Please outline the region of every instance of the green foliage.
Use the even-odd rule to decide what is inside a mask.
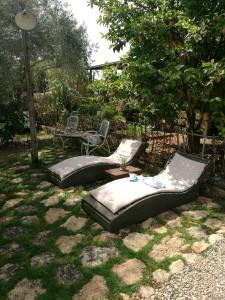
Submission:
[[[53,106],[57,112],[64,109],[65,104],[69,102],[70,94],[69,88],[64,81],[59,80],[55,80],[53,83],[52,89],[53,99]]]
[[[83,114],[92,115],[96,115],[99,110],[100,112],[101,108],[101,103],[97,101],[93,98],[92,97],[88,97],[83,99],[79,102],[79,112]]]
[[[6,144],[13,140],[16,134],[22,133],[24,130],[24,117],[23,112],[19,103],[14,102],[12,103],[11,103],[6,106],[1,106],[1,109],[6,117],[5,118],[1,117],[1,121],[4,124],[0,130],[0,139],[3,144]]]
[[[101,12],[100,23],[109,28],[105,36],[111,43],[114,51],[120,51],[125,44],[129,43],[130,49],[126,64],[126,72],[129,72],[131,80],[142,100],[145,108],[161,116],[165,119],[174,119],[177,111],[185,110],[188,118],[189,131],[194,131],[196,108],[202,112],[209,112],[211,119],[217,126],[221,133],[224,133],[224,121],[221,122],[221,116],[224,120],[224,114],[221,114],[221,109],[224,109],[225,95],[224,75],[225,31],[225,23],[224,14],[225,0],[206,1],[168,0],[147,0],[139,1],[133,0],[129,1],[111,0],[90,0],[90,4],[98,6]]]
[[[136,88],[130,78],[130,74],[125,71],[121,72],[117,72],[116,68],[106,68],[104,71],[103,78],[95,81],[88,86],[89,92],[94,101],[100,104],[103,114],[106,118],[111,119],[115,118],[119,119],[123,118],[122,115],[126,116],[128,119],[133,116],[133,111],[138,111],[139,113],[140,107],[138,98],[138,94],[136,92]]]

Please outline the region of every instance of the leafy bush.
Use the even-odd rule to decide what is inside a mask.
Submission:
[[[3,124],[2,128],[0,130],[0,138],[3,144],[6,144],[13,140],[16,134],[19,134],[24,132],[24,118],[23,111],[21,105],[18,103],[13,102],[6,106],[2,106],[1,109],[4,114],[1,114],[1,121]]]
[[[79,104],[79,112],[83,114],[94,115],[96,115],[98,111],[101,111],[102,109],[102,102],[100,102],[96,101],[96,99],[91,97],[87,97],[89,98],[82,99]]]

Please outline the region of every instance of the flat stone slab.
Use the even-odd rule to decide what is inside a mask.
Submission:
[[[53,262],[55,260],[55,256],[54,254],[50,252],[47,252],[40,255],[37,255],[31,258],[31,267],[44,267],[49,264]]]
[[[10,258],[14,255],[18,253],[18,252],[23,250],[23,249],[20,245],[15,242],[10,243],[12,244],[6,244],[2,246],[0,246],[0,255],[3,255],[9,258]]]
[[[42,191],[40,191],[36,192],[32,197],[32,200],[35,200],[33,201],[38,200],[41,198],[42,198],[46,196],[46,192]]]
[[[72,196],[65,201],[64,204],[67,206],[73,206],[79,202],[81,201],[81,196],[75,195],[76,196]]]
[[[161,261],[168,257],[176,256],[181,254],[185,247],[186,247],[185,242],[179,235],[175,234],[172,235],[174,236],[167,236],[163,238],[159,244],[155,244],[153,247],[152,251],[149,252],[149,256],[155,260],[157,261]]]
[[[181,217],[177,217],[174,219],[169,220],[166,224],[167,225],[173,228],[182,227],[182,223],[180,222],[182,222],[182,218]]]
[[[43,176],[43,173],[40,173],[37,172],[33,173],[29,176],[32,178],[37,178]]]
[[[95,275],[91,280],[90,282],[83,286],[79,293],[75,294],[72,299],[75,300],[86,300],[90,299],[97,300],[106,300],[108,299],[107,294],[108,294],[108,290],[105,279],[101,276],[99,275]]]
[[[3,233],[3,237],[6,239],[12,239],[20,237],[26,235],[28,233],[28,229],[20,226],[14,226],[6,228],[4,232]]]
[[[198,227],[195,226],[191,227],[187,229],[186,229],[188,233],[188,234],[197,239],[207,239],[208,237],[208,236],[205,230],[199,227]]]
[[[193,245],[191,247],[194,252],[198,254],[206,250],[210,245],[211,244],[204,242],[206,241],[201,241],[193,243]]]
[[[57,239],[56,244],[59,248],[62,253],[65,254],[69,254],[77,244],[81,242],[81,241],[84,237],[84,235],[82,234],[76,234],[78,235],[65,236],[61,236]]]
[[[212,190],[212,193],[215,198],[222,198],[224,201],[225,197],[225,190],[221,188],[214,186]]]
[[[65,223],[60,226],[63,227],[74,232],[75,232],[81,229],[86,224],[87,220],[86,218],[80,217],[70,216],[72,217],[69,217]]]
[[[3,216],[5,217],[0,218],[0,224],[7,224],[11,222],[11,221],[15,219],[15,217],[7,216]]]
[[[184,268],[184,264],[182,260],[180,259],[178,260],[177,260],[171,263],[171,264],[169,268],[171,274],[176,274],[182,272],[183,268]]]
[[[118,256],[119,252],[118,251],[115,247],[108,248],[104,247],[88,246],[89,247],[85,247],[82,251],[80,257],[82,264],[86,267],[90,267],[90,268],[98,266],[108,261],[109,260],[114,258]]]
[[[32,300],[36,299],[38,296],[46,292],[42,285],[41,280],[37,279],[38,280],[29,280],[26,278],[23,279],[23,280],[17,283],[13,290],[10,291],[7,296],[7,300]]]
[[[213,202],[213,198],[208,197],[204,196],[198,196],[197,198],[197,202],[198,201],[203,204],[205,204]]]
[[[15,184],[19,184],[19,183],[23,182],[23,178],[17,177],[13,179],[12,180],[11,182]]]
[[[7,264],[6,264],[0,268],[0,281],[4,281],[6,282],[12,277],[13,277],[20,268],[18,264],[13,264],[9,263]]]
[[[120,294],[120,299],[123,300],[132,300],[132,296],[129,295],[124,293],[120,293],[119,296]]]
[[[31,168],[29,167],[31,166],[26,165],[22,165],[20,166],[15,166],[8,169],[9,171],[14,172],[19,172],[17,173],[25,171]]]
[[[108,244],[112,245],[114,244],[117,239],[118,241],[118,236],[115,234],[108,232],[103,232],[99,234],[100,235],[95,236],[93,240],[99,242],[107,243]]]
[[[19,191],[14,194],[19,197],[23,197],[27,196],[30,192],[30,191],[26,189],[23,189]]]
[[[45,215],[45,219],[46,223],[51,224],[52,224],[68,215],[70,212],[65,210],[61,208],[52,208],[48,209],[48,210]]]
[[[141,228],[146,229],[148,229],[160,234],[166,233],[167,232],[167,228],[164,226],[158,223],[156,219],[154,218],[150,218],[141,223]]]
[[[54,196],[51,196],[47,199],[41,201],[41,203],[45,205],[47,207],[49,207],[57,205],[59,202],[60,201],[58,196],[56,195],[52,195]]]
[[[162,283],[166,281],[170,278],[170,273],[169,273],[162,269],[158,269],[152,273],[153,279],[156,283]]]
[[[142,298],[140,299],[150,299],[150,297],[154,294],[154,290],[151,286],[145,285],[146,286],[142,286],[138,289],[137,296],[140,297]]]
[[[91,226],[91,230],[95,231],[96,230],[104,228],[99,224],[95,222],[95,224],[94,222]]]
[[[81,273],[80,272],[75,265],[71,264],[69,264],[62,266],[58,267],[56,276],[59,284],[69,285],[73,284],[81,277]]]
[[[188,203],[181,205],[177,207],[176,206],[176,210],[180,211],[184,211],[189,210],[192,208],[193,204],[191,201],[190,203]]]
[[[200,255],[198,255],[195,253],[185,253],[183,254],[182,255],[182,256],[185,260],[187,263],[188,264],[194,264],[198,262],[198,261],[202,259]]]
[[[10,199],[12,200],[7,200],[4,204],[1,209],[1,211],[5,211],[6,210],[14,207],[19,204],[19,203],[23,201],[22,199]]]
[[[64,191],[68,193],[72,193],[75,192],[75,188],[73,187],[67,187],[69,188],[65,188]]]
[[[149,218],[143,222],[141,224],[141,228],[144,229],[150,229],[156,225],[159,225],[157,221],[154,217],[150,217],[152,218]]]
[[[35,206],[31,205],[21,205],[21,206],[14,208],[14,212],[15,211],[19,213],[34,213],[38,211],[38,210]]]
[[[37,188],[41,190],[41,189],[45,189],[50,187],[53,185],[51,183],[46,181],[42,181],[38,186],[37,184]]]
[[[225,234],[225,225],[222,225],[219,230],[215,231],[218,233]]]
[[[218,203],[214,202],[211,202],[204,205],[208,208],[216,209],[220,209],[221,207]]]
[[[136,283],[142,279],[144,272],[145,268],[146,268],[145,264],[141,261],[135,258],[131,259],[130,259],[120,264],[117,264],[113,266],[112,270],[122,281],[125,285],[131,285]]]
[[[154,224],[156,225],[152,226],[152,228],[151,228],[154,232],[159,234],[163,234],[167,232],[167,228],[164,226],[160,224]]]
[[[149,241],[153,239],[153,236],[149,236],[151,235],[140,233],[135,232],[128,234],[123,240],[124,245],[128,248],[134,251],[134,252],[138,252],[139,251],[149,243]]]
[[[204,210],[195,210],[191,211],[185,211],[182,213],[185,217],[200,220],[198,219],[206,218],[208,216],[208,212]]]
[[[204,226],[205,225],[210,228],[214,230],[219,229],[220,229],[220,228],[223,224],[224,223],[220,220],[215,218],[206,218],[208,219],[204,222]]]
[[[45,230],[47,231],[42,231],[37,234],[33,241],[33,244],[36,245],[41,246],[39,245],[44,245],[47,239],[50,232],[52,231],[48,230]]]
[[[36,216],[23,216],[21,220],[22,224],[27,225],[39,225],[40,223],[40,221],[38,217]]]
[[[215,244],[215,243],[220,241],[224,239],[223,234],[218,233],[216,234],[212,234],[210,235],[208,241],[209,239],[209,243],[212,245]]]
[[[1,193],[0,196],[0,201],[4,201],[7,197],[6,195]]]
[[[175,212],[171,211],[167,211],[165,212],[164,212],[158,215],[158,216],[163,222],[167,223],[168,221],[176,219],[178,216]]]

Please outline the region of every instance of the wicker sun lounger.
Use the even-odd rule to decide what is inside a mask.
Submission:
[[[121,157],[126,157],[127,165],[137,163],[140,157],[143,153],[145,149],[145,144],[140,141],[136,140],[128,139],[123,139],[115,152],[111,155],[107,157],[93,156],[80,156],[67,159],[53,166],[48,169],[48,174],[51,181],[57,185],[61,187],[67,187],[75,185],[83,184],[98,180],[106,176],[105,170],[115,167],[119,166],[121,161]]]
[[[176,153],[167,163],[163,171],[154,177],[139,177],[137,182],[132,182],[127,178],[119,179],[106,184],[94,190],[90,191],[88,195],[82,200],[82,206],[85,211],[105,228],[110,231],[114,232],[121,228],[131,224],[137,223],[157,214],[193,200],[197,196],[199,188],[206,174],[209,164],[206,160],[193,156],[181,153]]]

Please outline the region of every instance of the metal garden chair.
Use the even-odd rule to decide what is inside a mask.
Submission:
[[[101,123],[98,131],[92,131],[94,130],[84,132],[82,136],[81,143],[81,152],[82,154],[85,149],[85,154],[88,155],[89,155],[94,151],[97,149],[101,148],[108,152],[110,155],[110,148],[107,139],[110,123],[108,120],[103,120]]]
[[[61,133],[57,133],[56,132],[55,137],[59,137],[61,140],[64,148],[66,142],[67,142],[69,138],[76,137],[78,133],[78,130],[79,118],[76,114],[76,116],[69,116],[67,120],[67,123],[64,129]]]

